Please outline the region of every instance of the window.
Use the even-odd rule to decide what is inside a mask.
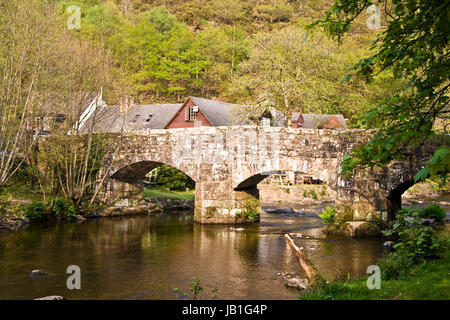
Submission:
[[[271,123],[270,119],[271,120],[270,118],[262,117],[261,120],[261,126],[266,127],[270,127],[270,121]]]
[[[190,107],[186,109],[185,118],[186,121],[196,121],[197,117],[198,107],[196,106],[192,107]]]
[[[197,112],[195,111],[194,107],[191,107],[190,110],[190,121],[195,121],[197,116]]]

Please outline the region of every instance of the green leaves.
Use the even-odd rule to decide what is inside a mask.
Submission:
[[[445,184],[447,179],[447,175],[450,170],[450,149],[446,146],[442,146],[436,150],[434,154],[431,159],[427,162],[426,167],[419,171],[414,178],[414,182],[422,181],[430,176],[433,178],[439,177],[442,184]]]
[[[385,31],[379,34],[377,40],[371,44],[376,51],[372,56],[362,59],[350,69],[370,83],[381,73],[387,71],[406,83],[400,93],[388,100],[380,100],[379,104],[366,115],[366,127],[378,126],[380,130],[370,143],[355,150],[352,155],[352,160],[348,159],[344,160],[344,173],[350,173],[358,168],[385,164],[393,159],[398,158],[405,147],[421,143],[432,134],[433,125],[439,116],[448,121],[450,63],[448,57],[448,45],[450,38],[450,25],[447,14],[450,10],[450,1],[433,0],[425,1],[405,0],[391,0],[396,15],[387,22]],[[333,5],[328,11],[324,19],[314,22],[310,27],[320,25],[334,38],[340,40],[347,30],[351,22],[357,18],[371,2],[363,0],[335,0]],[[417,180],[422,179],[429,174],[434,175],[438,174],[445,180],[449,170],[448,161],[448,148],[437,153],[426,168],[417,175]],[[346,75],[345,80],[350,79]]]

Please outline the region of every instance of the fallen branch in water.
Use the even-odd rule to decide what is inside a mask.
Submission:
[[[310,285],[314,283],[314,284],[323,283],[326,281],[325,280],[318,270],[318,269],[314,264],[308,254],[302,249],[297,246],[289,235],[285,233],[285,239],[286,241],[294,251],[299,261],[300,265],[305,272]]]

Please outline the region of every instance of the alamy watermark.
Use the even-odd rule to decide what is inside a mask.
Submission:
[[[381,27],[381,16],[380,7],[374,4],[368,7],[366,13],[371,14],[369,17],[366,21],[366,23],[367,27],[371,30],[379,30]]]
[[[381,289],[381,271],[379,266],[375,265],[371,265],[367,267],[366,273],[371,274],[368,278],[366,282],[367,286],[367,288],[371,290],[376,289]]]
[[[75,265],[69,265],[66,271],[67,274],[71,274],[68,278],[66,282],[67,288],[70,290],[77,289],[81,289],[81,270],[79,266]]]
[[[69,30],[77,29],[77,30],[81,29],[81,10],[79,6],[75,5],[71,5],[66,9],[66,13],[70,14],[69,18],[67,20],[67,26]]]

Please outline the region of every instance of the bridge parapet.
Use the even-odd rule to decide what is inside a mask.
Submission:
[[[117,139],[117,152],[104,160],[101,173],[109,179],[138,186],[148,171],[164,163],[172,166],[186,173],[196,182],[195,220],[204,223],[225,223],[244,222],[243,213],[248,212],[258,198],[256,185],[269,174],[280,171],[294,171],[313,175],[328,184],[337,194],[337,205],[355,220],[372,220],[388,219],[399,205],[398,193],[404,188],[430,155],[431,148],[422,148],[420,153],[412,152],[401,161],[397,161],[383,168],[372,169],[357,173],[353,178],[347,180],[339,175],[343,157],[355,147],[365,143],[373,136],[374,131],[354,130],[308,129],[243,126],[231,127],[202,127],[179,129],[155,130],[126,133]],[[113,193],[109,192],[108,198],[114,198]],[[104,190],[106,196],[109,190]]]

